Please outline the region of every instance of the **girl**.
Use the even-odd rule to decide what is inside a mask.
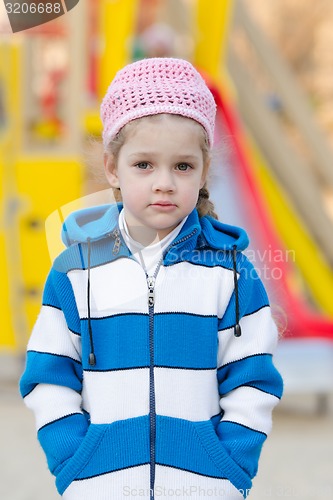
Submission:
[[[64,224],[63,238],[68,247],[55,261],[46,283],[41,311],[29,342],[26,369],[21,380],[21,392],[27,405],[35,411],[39,440],[45,452],[59,492],[67,500],[116,500],[130,497],[199,499],[205,497],[228,500],[246,497],[256,472],[261,447],[271,427],[271,413],[282,394],[282,381],[271,360],[277,339],[277,330],[272,319],[266,292],[253,267],[241,252],[249,244],[244,230],[217,222],[205,187],[213,138],[216,106],[212,95],[200,75],[188,61],[169,58],[143,59],[129,65],[118,73],[108,89],[101,108],[106,176],[111,186],[121,193],[122,203],[85,209],[72,214]]]

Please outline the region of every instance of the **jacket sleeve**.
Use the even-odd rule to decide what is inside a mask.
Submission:
[[[44,290],[42,307],[28,344],[25,370],[20,381],[20,391],[27,407],[34,411],[39,441],[45,452],[50,470],[53,474],[57,475],[70,457],[75,453],[87,431],[88,421],[81,407],[82,375],[80,336],[80,322],[71,285],[67,275],[52,269],[48,277]]]
[[[219,323],[218,376],[218,382],[222,417],[217,428],[218,437],[231,457],[252,479],[257,474],[258,462],[262,446],[272,426],[272,411],[282,395],[283,385],[282,378],[274,366],[272,357],[278,340],[278,330],[272,317],[267,295],[263,285],[256,271],[244,255],[239,254],[237,259],[240,324],[242,333],[240,337],[235,337],[234,333],[235,317],[235,291],[232,296],[224,316]]]

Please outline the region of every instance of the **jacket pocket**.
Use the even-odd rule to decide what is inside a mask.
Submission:
[[[87,433],[84,438],[79,447],[73,456],[69,458],[59,473],[56,478],[56,486],[61,496],[74,479],[76,479],[80,472],[92,458],[97,449],[102,441],[108,426],[103,424],[91,424],[88,429]]]
[[[250,477],[233,459],[228,453],[219,439],[216,433],[212,421],[202,421],[200,422],[193,422],[198,437],[210,460],[214,462],[215,466],[220,470],[222,475],[232,483],[242,495],[246,496],[252,486],[252,482]]]
[[[75,453],[64,465],[62,469],[57,476],[56,483],[59,493],[62,495],[69,486],[75,481],[89,480],[100,475],[109,474],[134,467],[143,465],[149,463],[149,415],[132,418],[111,423],[97,424],[90,424],[88,431],[86,435]],[[112,482],[111,475],[109,480]]]

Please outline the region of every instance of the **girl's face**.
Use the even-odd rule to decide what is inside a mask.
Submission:
[[[111,187],[120,188],[124,206],[125,219],[131,236],[145,246],[162,239],[178,225],[182,219],[186,216],[195,208],[198,198],[199,190],[204,184],[207,170],[204,166],[202,146],[203,134],[200,125],[190,119],[169,115],[163,115],[157,120],[143,119],[126,134],[126,139],[119,152],[117,165],[111,155],[105,155],[106,175]]]

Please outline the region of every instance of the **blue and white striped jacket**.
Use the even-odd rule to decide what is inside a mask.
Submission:
[[[246,497],[256,472],[261,448],[271,428],[271,413],[282,394],[282,379],[271,361],[277,340],[277,329],[272,319],[266,291],[252,265],[241,252],[248,244],[246,232],[208,217],[199,218],[195,208],[164,256],[154,276],[149,277],[122,241],[117,225],[119,205],[111,205],[82,210],[71,215],[64,225],[63,237],[69,246],[54,262],[45,286],[42,308],[29,341],[26,368],[20,382],[21,392],[27,406],[35,412],[39,440],[46,454],[50,470],[55,475],[58,491],[67,500],[103,500],[141,497],[153,499],[175,497],[200,499],[204,496],[226,500]]]

